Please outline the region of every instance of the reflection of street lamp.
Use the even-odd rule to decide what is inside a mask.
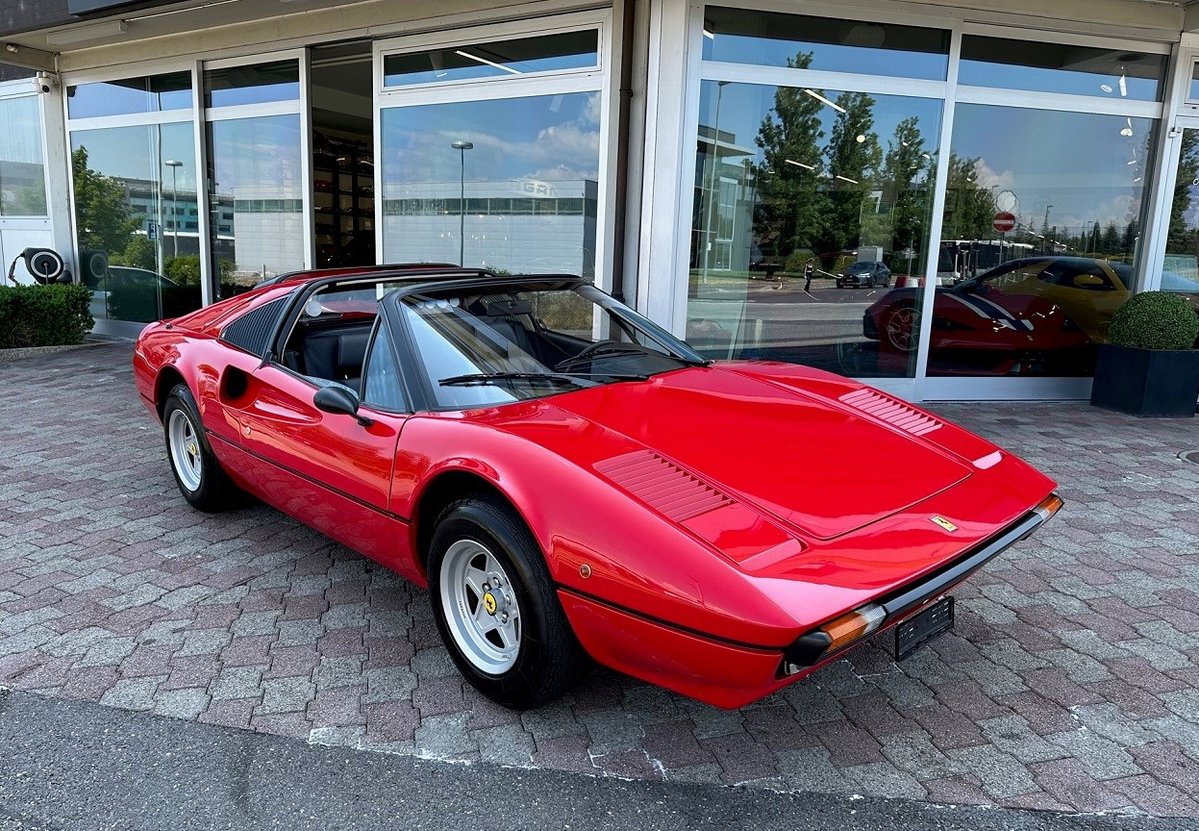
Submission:
[[[1043,227],[1044,249],[1044,253],[1049,253],[1050,249],[1049,228],[1048,222],[1050,210],[1055,206],[1047,203],[1045,210],[1045,217]]]
[[[472,149],[474,146],[472,142],[465,140],[456,140],[451,143],[451,147],[460,151],[460,258],[460,266],[464,266],[464,222],[465,212],[464,179],[465,151]]]
[[[172,182],[172,191],[173,257],[178,258],[178,238],[179,224],[177,210],[177,181],[176,176],[178,168],[183,166],[183,161],[171,159],[164,162],[165,165],[171,168]]]

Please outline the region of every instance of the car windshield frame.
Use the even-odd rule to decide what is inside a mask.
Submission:
[[[402,340],[407,365],[416,371],[415,384],[423,394],[417,411],[446,412],[487,409],[574,392],[591,387],[638,381],[689,366],[701,366],[710,363],[686,344],[587,281],[573,276],[543,275],[425,282],[393,288],[380,301],[381,312],[391,321],[397,340]],[[449,342],[445,332],[437,330],[430,320],[450,321],[467,324],[477,313],[468,313],[457,304],[465,296],[513,297],[525,293],[574,291],[595,307],[608,314],[612,326],[632,331],[654,346],[637,346],[654,365],[630,369],[628,362],[637,356],[624,350],[605,356],[613,358],[610,369],[571,367],[562,371],[549,364],[530,365],[527,359],[538,360],[529,354],[520,356],[521,364],[481,366],[470,370],[430,367],[431,356],[420,348],[431,336],[458,350],[466,344]],[[519,371],[518,365],[530,374],[575,378],[575,384],[533,382],[521,386],[521,381],[503,377]],[[481,383],[441,385],[440,380],[478,373]],[[474,390],[476,400],[462,404],[463,390]],[[459,401],[450,402],[444,392],[447,388],[455,390]],[[634,343],[620,338],[612,343],[633,348]],[[455,361],[470,361],[464,353],[450,356]],[[495,374],[495,383],[484,383],[484,375]],[[537,315],[529,315],[535,326],[543,325]],[[608,339],[588,339],[592,343],[608,343]],[[554,334],[562,334],[556,330],[545,329]]]

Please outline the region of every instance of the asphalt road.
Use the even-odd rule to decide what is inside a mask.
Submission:
[[[491,831],[550,829],[706,829],[751,828],[763,831],[860,831],[904,829],[908,831],[1042,831],[1049,828],[1070,831],[1189,831],[1199,826],[1192,821],[953,807],[903,801],[807,794],[793,795],[707,785],[671,784],[589,777],[561,772],[435,762],[402,756],[310,745],[288,739],[17,692],[0,691],[0,831],[78,831],[173,829],[269,829],[337,831],[341,829],[485,829]]]

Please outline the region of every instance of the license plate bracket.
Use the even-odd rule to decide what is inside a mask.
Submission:
[[[900,624],[895,629],[895,652],[896,660],[902,660],[911,654],[928,641],[952,629],[954,624],[954,596],[946,596]]]

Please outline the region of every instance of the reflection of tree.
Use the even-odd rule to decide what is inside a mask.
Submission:
[[[1191,208],[1191,193],[1196,181],[1199,177],[1199,130],[1187,129],[1182,132],[1181,143],[1181,151],[1170,216],[1167,244],[1167,252],[1180,254],[1199,251],[1196,230],[1188,227],[1187,216]]]
[[[46,194],[44,188],[40,185],[30,185],[16,189],[11,196],[6,196],[4,192],[0,192],[0,215],[17,216],[44,216],[47,212]]]
[[[773,110],[767,114],[759,128],[756,144],[763,149],[764,163],[753,167],[763,208],[754,217],[755,232],[762,247],[773,246],[775,255],[782,257],[794,250],[811,247],[819,232],[825,211],[825,200],[820,188],[823,171],[823,154],[820,149],[820,142],[824,135],[820,120],[821,102],[801,89],[780,87],[775,94]],[[806,69],[811,65],[812,53],[801,52],[788,61],[788,67]]]
[[[932,157],[924,151],[924,140],[919,127],[919,119],[914,116],[903,120],[897,125],[886,154],[880,179],[883,201],[892,205],[891,217],[892,231],[892,251],[907,247],[916,248],[920,238],[922,226],[928,213],[928,183]]]
[[[954,239],[985,239],[994,235],[993,223],[997,208],[993,192],[989,189],[984,189],[977,184],[977,172],[980,157],[963,158],[951,153],[948,166],[946,198],[946,220],[943,237]]]
[[[141,223],[133,216],[123,188],[117,181],[88,167],[88,153],[86,147],[80,147],[72,152],[72,165],[75,194],[76,218],[80,249],[96,249],[108,252],[123,252],[130,243],[132,236]]]
[[[824,214],[818,246],[827,266],[841,250],[858,245],[865,198],[870,192],[882,158],[877,135],[873,131],[875,98],[863,93],[845,92],[836,99],[838,112],[825,153],[828,165],[830,191],[827,195],[828,206]]]

